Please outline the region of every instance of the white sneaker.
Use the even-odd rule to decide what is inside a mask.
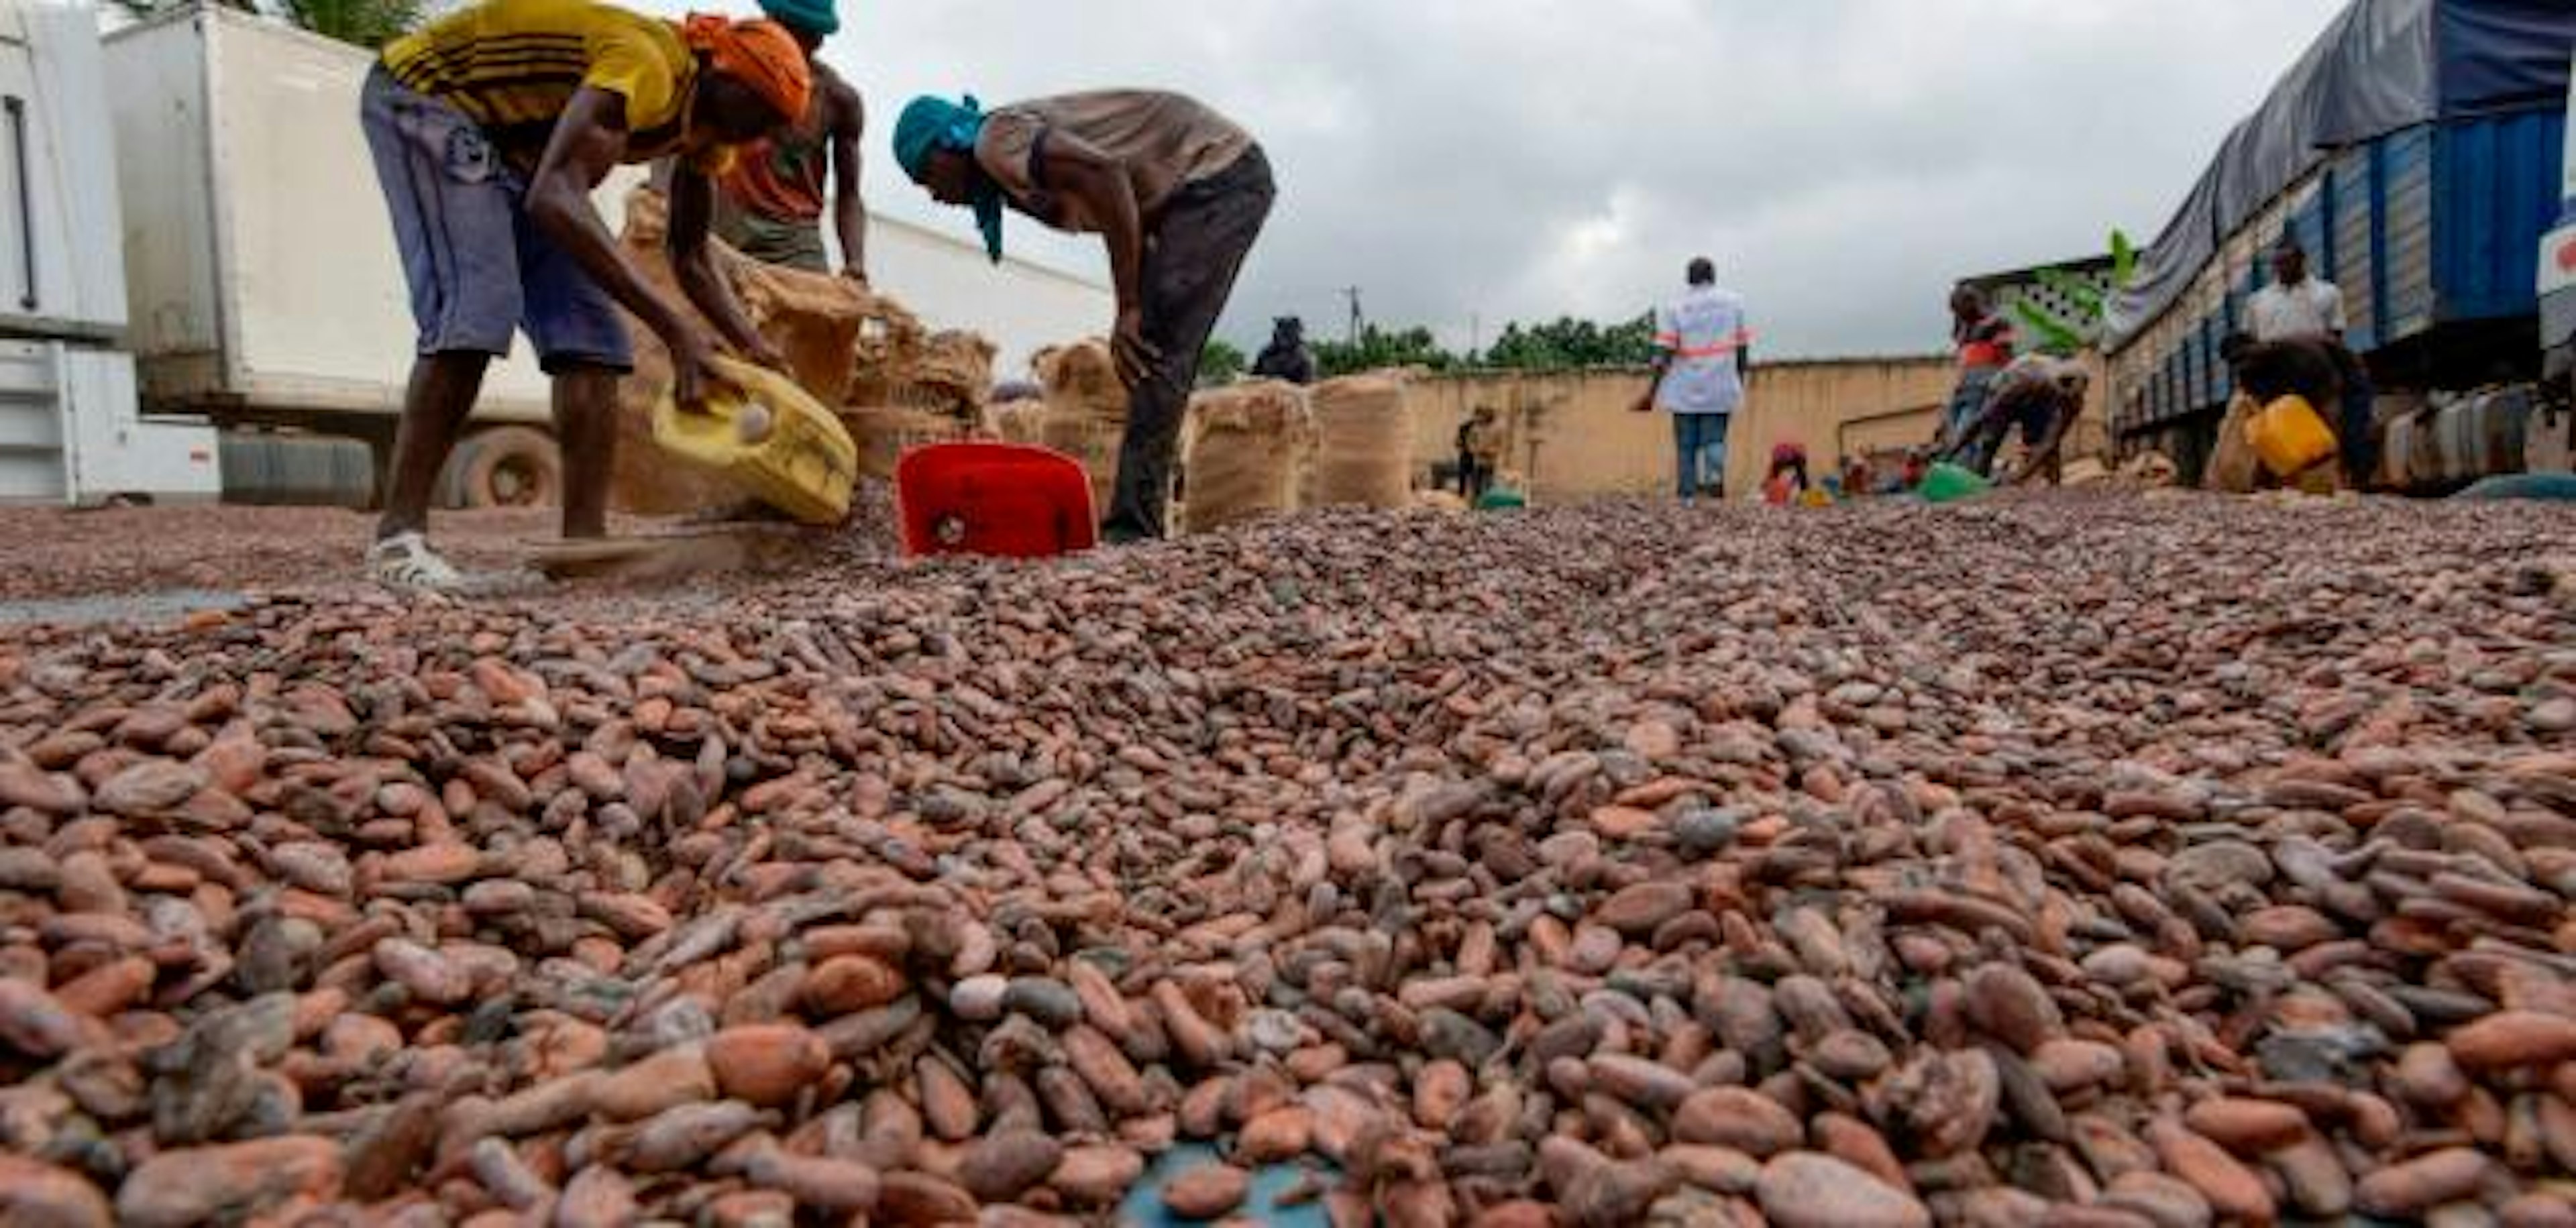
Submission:
[[[454,592],[466,586],[466,577],[431,549],[424,535],[418,532],[408,532],[380,541],[371,548],[368,557],[368,567],[372,579],[388,588],[435,592]]]

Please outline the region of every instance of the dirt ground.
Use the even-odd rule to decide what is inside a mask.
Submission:
[[[0,599],[18,601],[142,593],[176,589],[231,591],[333,585],[359,578],[373,515],[339,509],[214,506],[117,508],[97,510],[0,508],[0,555],[10,561],[0,572]],[[552,536],[554,512],[499,511],[442,515],[437,522],[438,543],[462,565],[480,568],[512,565],[527,543]]]
[[[402,601],[349,582],[364,521],[338,513],[160,512],[10,518],[12,592],[260,580],[286,587],[224,613],[0,632],[0,1223],[459,1222],[518,1205],[553,1223],[795,1221],[800,1199],[875,1209],[880,1222],[1104,1223],[1180,1140],[1221,1141],[1244,1164],[1320,1157],[1315,1186],[1352,1223],[1629,1223],[2418,1222],[2562,1224],[2576,1140],[2576,509],[2081,493],[1813,511],[1619,502],[1508,515],[1324,513],[1045,564],[896,563],[862,531],[827,534],[779,573]],[[466,562],[499,567],[542,517],[442,519]],[[1250,1169],[1200,1168],[1162,1187],[1166,1204],[1223,1214]]]
[[[85,622],[84,602],[129,599],[175,594],[172,600],[290,591],[329,594],[364,586],[364,551],[374,525],[373,514],[340,509],[211,506],[98,509],[0,508],[0,621],[49,620],[58,608]],[[458,567],[494,577],[513,592],[542,586],[527,570],[533,547],[556,539],[556,512],[511,510],[439,513],[433,525],[433,541]],[[865,501],[859,518],[848,530],[814,534],[794,559],[764,558],[759,567],[821,565],[884,553],[892,539],[882,509]],[[620,536],[679,532],[680,522],[622,517],[612,527]],[[159,609],[163,603],[143,602],[139,609]]]

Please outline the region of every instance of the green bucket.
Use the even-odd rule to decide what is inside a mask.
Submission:
[[[1964,501],[1990,492],[1994,488],[1992,482],[1965,468],[1947,463],[1931,465],[1926,473],[1916,493],[1928,503],[1940,504]]]

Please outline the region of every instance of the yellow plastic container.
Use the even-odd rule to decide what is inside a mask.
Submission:
[[[2247,439],[2267,470],[2282,478],[2293,477],[2337,455],[2339,442],[2323,418],[2304,398],[2293,395],[2276,400],[2253,416],[2245,425]]]
[[[747,363],[719,357],[711,364],[718,375],[741,391],[713,386],[702,413],[681,409],[667,389],[653,411],[652,430],[655,443],[674,457],[717,474],[759,500],[803,522],[818,525],[836,525],[849,515],[857,473],[858,449],[839,419],[785,375]]]

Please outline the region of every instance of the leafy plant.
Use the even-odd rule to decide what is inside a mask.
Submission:
[[[423,0],[282,0],[282,14],[293,24],[315,33],[373,50],[417,28],[426,16]]]
[[[428,15],[426,0],[215,0],[224,7],[272,19],[372,51],[418,27]],[[136,19],[147,18],[172,8],[189,6],[193,0],[114,0],[117,6]]]
[[[1509,323],[1491,345],[1481,352],[1459,355],[1443,348],[1428,327],[1390,329],[1366,325],[1356,342],[1317,341],[1312,343],[1321,376],[1332,377],[1393,367],[1421,367],[1440,372],[1460,367],[1531,371],[1558,371],[1641,366],[1653,359],[1654,318],[1649,314],[1611,325],[1567,316],[1536,324]]]
[[[1388,368],[1418,366],[1444,371],[1459,364],[1456,356],[1440,346],[1430,329],[1419,326],[1393,331],[1372,324],[1364,327],[1355,342],[1318,341],[1312,343],[1320,375],[1328,378]]]
[[[1653,319],[1650,313],[1622,323],[1606,326],[1565,316],[1551,322],[1525,327],[1516,323],[1508,325],[1492,347],[1474,359],[1481,366],[1522,370],[1562,370],[1643,365],[1653,359]]]
[[[1198,372],[1197,385],[1202,388],[1220,387],[1237,382],[1248,368],[1248,361],[1243,350],[1222,339],[1211,339],[1202,350]]]

